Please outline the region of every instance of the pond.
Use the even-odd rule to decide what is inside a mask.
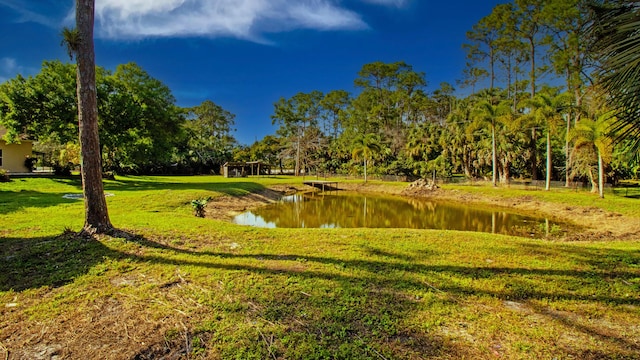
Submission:
[[[550,221],[546,219],[512,213],[501,209],[482,208],[476,205],[466,205],[459,203],[435,201],[421,198],[410,198],[339,192],[335,194],[300,193],[284,197],[279,202],[238,215],[233,219],[236,224],[273,228],[396,228],[456,230],[504,234],[540,238],[552,234],[556,235],[566,230],[566,225]]]

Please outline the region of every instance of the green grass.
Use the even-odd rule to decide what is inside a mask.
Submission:
[[[6,347],[11,358],[33,358],[43,352],[70,358],[148,358],[173,355],[191,358],[256,359],[389,359],[459,358],[560,359],[639,358],[640,348],[640,241],[556,242],[486,234],[446,231],[383,229],[256,229],[192,216],[190,201],[199,197],[244,194],[275,184],[299,184],[302,179],[286,178],[225,179],[220,177],[118,177],[118,181],[105,181],[111,218],[114,224],[136,235],[134,239],[104,237],[99,241],[80,240],[64,229],[80,230],[84,211],[81,200],[63,200],[62,194],[82,192],[76,180],[26,179],[0,185],[0,359]],[[577,206],[597,206],[640,218],[632,199],[611,196],[602,201],[585,194],[466,187],[457,191],[481,192],[495,196],[532,196],[541,200]]]
[[[532,190],[517,186],[510,188],[498,187],[494,188],[485,184],[473,185],[450,185],[443,185],[443,189],[462,191],[474,194],[474,193],[492,197],[509,198],[518,198],[525,197],[542,201],[573,206],[594,207],[621,214],[636,217],[640,217],[640,198],[628,194],[640,193],[640,187],[621,188],[611,189],[607,191],[604,199],[599,198],[597,194],[566,188],[554,188],[550,191],[546,191],[539,189]]]

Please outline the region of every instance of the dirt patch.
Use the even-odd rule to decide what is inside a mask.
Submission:
[[[242,212],[260,207],[277,201],[284,196],[290,194],[303,190],[303,188],[297,188],[293,186],[283,185],[276,185],[258,192],[240,196],[223,196],[212,199],[206,206],[205,218],[207,218],[230,221],[234,217]]]

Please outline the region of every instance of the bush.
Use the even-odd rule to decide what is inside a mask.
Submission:
[[[57,164],[56,164],[54,165],[53,166],[54,174],[57,176],[70,176],[71,174],[71,166],[69,165],[65,165],[65,166]]]
[[[202,219],[205,215],[205,211],[208,201],[212,198],[208,197],[206,198],[205,198],[194,200],[191,201],[191,204],[194,210],[194,215],[197,217],[201,217]]]
[[[8,182],[10,181],[10,177],[7,171],[3,169],[0,169],[0,182]]]
[[[102,179],[105,180],[116,180],[115,177],[116,173],[113,171],[102,172]]]
[[[32,157],[26,157],[24,163],[25,168],[30,172],[31,172],[35,169],[35,165],[37,161],[37,159]]]

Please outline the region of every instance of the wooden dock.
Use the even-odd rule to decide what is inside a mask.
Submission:
[[[338,183],[337,181],[315,180],[310,180],[308,181],[304,181],[303,184],[310,186],[312,186],[322,190],[324,192],[326,188],[327,189],[332,190],[338,190]]]

